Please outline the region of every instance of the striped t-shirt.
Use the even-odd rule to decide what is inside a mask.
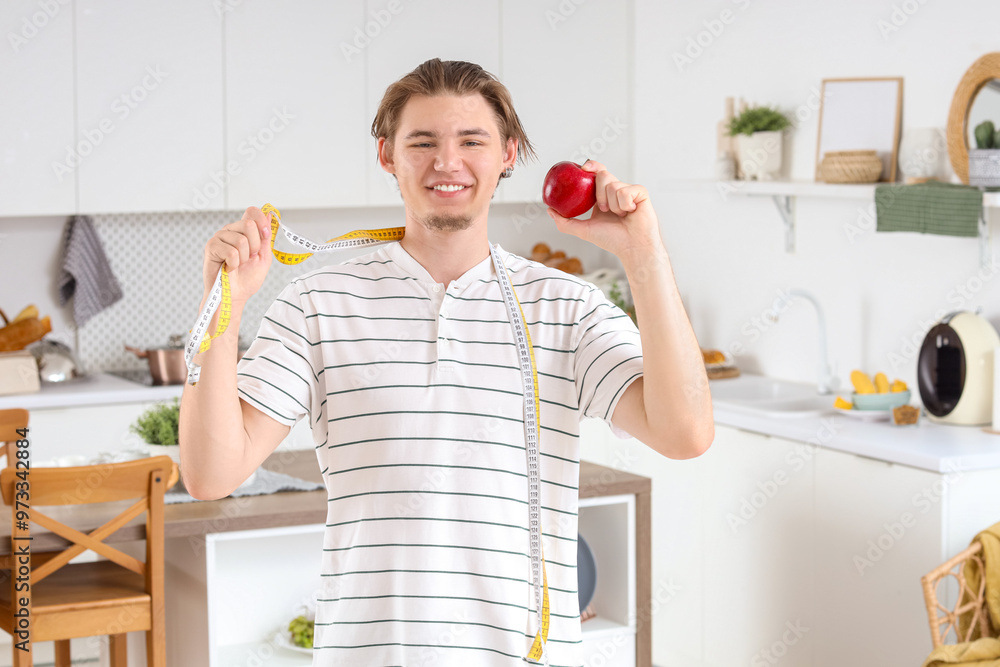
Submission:
[[[447,286],[439,283],[396,242],[363,256],[305,274],[286,287],[266,313],[257,337],[238,367],[240,396],[262,412],[287,425],[308,417],[329,498],[314,642],[314,665],[362,667],[523,666],[537,631],[529,553],[528,494],[521,379],[514,337],[490,256]],[[585,416],[609,420],[626,387],[642,374],[640,337],[631,319],[587,281],[498,249],[521,304],[534,348],[539,383],[542,538],[550,596],[549,658],[551,666],[578,667],[582,662],[576,563],[579,466],[579,421]]]

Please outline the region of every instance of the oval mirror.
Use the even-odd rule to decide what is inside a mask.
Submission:
[[[972,101],[966,123],[966,140],[968,148],[977,148],[975,137],[975,128],[985,121],[991,121],[996,129],[1000,129],[1000,79],[994,77],[981,88]]]
[[[994,52],[982,56],[968,69],[956,88],[949,113],[947,131],[949,159],[956,174],[963,183],[969,183],[968,151],[970,146],[975,148],[974,129],[982,120],[991,119],[995,126],[1000,130],[1000,115],[994,110],[1000,110],[1000,90],[997,86],[1000,82],[1000,53]]]

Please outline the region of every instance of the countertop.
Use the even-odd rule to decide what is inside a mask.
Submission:
[[[923,414],[917,426],[897,427],[888,422],[861,422],[833,411],[821,417],[767,418],[715,407],[715,422],[719,424],[836,450],[941,473],[995,469],[1000,469],[1000,436],[983,432],[982,427],[952,426],[933,423]],[[40,393],[0,397],[0,408],[49,409],[162,401],[181,396],[183,385],[151,386],[105,373],[98,373],[63,384],[44,385]],[[730,380],[712,380],[713,384]]]
[[[129,403],[157,402],[181,396],[183,385],[173,385],[153,386],[129,380],[107,373],[97,373],[60,383],[52,383],[44,384],[38,393],[0,396],[0,409],[20,408],[25,409],[48,409]]]
[[[834,411],[818,417],[767,418],[716,407],[714,411],[715,423],[890,462],[941,473],[995,469],[1000,469],[1000,436],[984,432],[983,427],[945,425],[932,422],[922,413],[918,425],[896,426],[889,421],[862,422]]]

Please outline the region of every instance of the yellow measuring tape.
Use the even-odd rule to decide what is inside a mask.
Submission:
[[[536,611],[539,617],[539,628],[527,657],[536,661],[542,659],[548,666],[548,657],[545,650],[550,624],[549,595],[541,536],[539,450],[540,421],[538,380],[532,344],[521,305],[511,284],[509,275],[494,247],[490,244],[491,253],[515,336],[519,357],[524,392],[526,450],[529,486],[529,530],[531,547],[532,577],[536,594]],[[271,216],[270,250],[275,258],[284,265],[300,264],[315,253],[382,244],[403,239],[405,227],[353,231],[319,244],[284,228],[286,239],[310,252],[292,253],[275,250],[274,245],[280,226],[281,213],[269,203],[260,209]],[[232,300],[228,273],[224,262],[206,303],[191,333],[185,353],[189,372],[188,381],[194,386],[200,377],[200,368],[193,363],[194,354],[207,351],[214,339],[225,333],[231,320]],[[214,333],[208,336],[208,327],[217,309],[219,317]]]
[[[286,265],[300,264],[317,252],[325,252],[337,249],[379,244],[403,239],[405,227],[386,228],[374,230],[356,230],[329,240],[323,244],[317,244],[292,232],[286,233],[290,241],[304,247],[310,248],[311,252],[299,253],[292,253],[275,250],[274,244],[280,225],[281,212],[269,203],[260,210],[265,214],[272,213],[271,222],[270,249],[275,259]],[[211,345],[211,341],[224,333],[228,327],[231,315],[231,297],[228,273],[224,262],[220,270],[220,297],[218,305],[219,319],[214,333],[210,337],[206,332],[200,339],[198,353],[207,351]]]
[[[539,545],[539,553],[541,565],[543,596],[541,603],[541,628],[536,634],[533,644],[527,657],[536,661],[542,658],[544,654],[544,644],[547,640],[550,622],[549,595],[543,548]],[[531,380],[533,387],[534,418],[530,420],[536,424],[540,424],[540,414],[539,391],[535,360],[529,331],[525,324],[524,330],[530,362],[531,374]],[[517,295],[511,286],[510,291],[513,295],[521,316],[521,324],[526,321]],[[531,512],[531,479],[530,446],[528,446],[529,454],[529,515]],[[527,418],[525,422],[526,429],[531,427]],[[538,532],[540,543],[540,524]],[[544,663],[548,665],[547,655]],[[537,579],[537,574],[533,574],[533,576]],[[540,523],[540,513],[538,519]]]

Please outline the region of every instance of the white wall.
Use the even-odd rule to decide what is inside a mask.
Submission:
[[[671,179],[711,178],[716,145],[715,124],[722,116],[725,96],[739,96],[792,113],[815,97],[824,78],[879,76],[904,77],[903,127],[945,127],[952,96],[964,72],[978,57],[997,48],[996,28],[1000,5],[988,0],[953,2],[847,0],[835,3],[743,0],[700,2],[638,0],[636,11],[636,174],[650,189],[696,334],[703,346],[727,349],[738,343],[745,349],[736,359],[744,369],[795,380],[814,380],[817,342],[815,316],[805,301],[796,301],[775,327],[754,324],[782,288],[799,287],[814,291],[825,308],[830,335],[829,348],[844,385],[852,368],[895,375],[914,385],[916,355],[904,341],[920,342],[933,320],[945,311],[979,307],[995,324],[1000,323],[1000,283],[989,270],[980,274],[977,240],[903,233],[877,234],[872,227],[849,239],[866,201],[798,198],[797,251],[785,254],[783,225],[770,198],[730,197],[727,203],[714,193],[678,193],[667,186]],[[813,113],[789,134],[792,178],[812,180],[818,115]],[[679,68],[674,59],[728,9],[732,20],[704,42],[710,44],[691,63]]]

